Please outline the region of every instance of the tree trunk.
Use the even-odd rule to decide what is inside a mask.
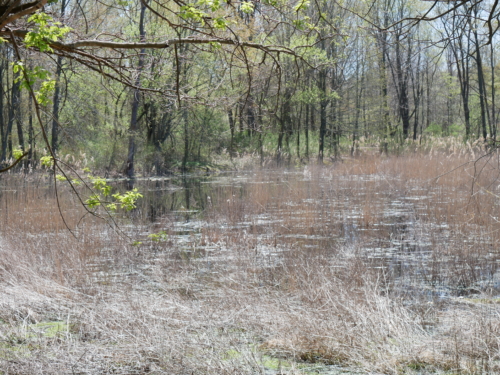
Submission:
[[[381,102],[382,122],[383,122],[381,127],[383,139],[381,147],[381,152],[388,153],[388,138],[392,136],[393,132],[390,117],[388,98],[388,90],[387,59],[387,35],[384,31],[377,34],[377,39],[379,51],[379,67],[381,91],[382,98]]]
[[[306,104],[305,109],[305,132],[306,152],[305,156],[308,161],[309,159],[309,113],[310,105],[308,104]]]
[[[28,120],[28,138],[29,148],[27,158],[28,156],[28,161],[29,165],[31,168],[35,168],[35,160],[34,162],[35,157],[34,153],[35,147],[34,139],[33,118],[33,100],[31,95],[29,95],[28,98],[28,113],[29,111]]]
[[[296,146],[296,152],[298,160],[300,160],[300,138],[301,126],[302,117],[303,105],[304,104],[300,105],[300,108],[298,116],[297,126],[296,133],[297,131]]]
[[[229,123],[230,129],[230,133],[231,137],[230,141],[229,154],[231,159],[233,158],[234,148],[234,141],[235,125],[235,121],[233,116],[233,112],[231,108],[227,110]]]
[[[135,177],[135,169],[134,160],[136,149],[136,138],[138,130],[138,112],[140,100],[140,89],[135,89],[133,93],[132,104],[131,117],[129,129],[129,142],[127,160],[125,173],[127,177],[131,179]],[[146,7],[145,2],[141,2],[140,19],[139,27],[140,41],[145,41],[145,25],[144,27]],[[145,49],[141,49],[140,51],[137,69],[137,76],[135,82],[136,87],[140,86],[141,73],[144,66],[144,57]]]
[[[353,136],[353,140],[351,150],[351,156],[355,155],[357,147],[357,142],[359,138],[359,121],[361,109],[361,101],[364,85],[364,74],[360,77],[360,61],[357,61],[356,66],[356,85],[355,108],[355,114]]]
[[[62,71],[62,57],[58,56],[57,60],[57,64],[55,78],[56,83],[55,88],[53,99],[53,103],[52,118],[53,116],[52,125],[52,133],[51,146],[53,154],[57,154],[59,143],[59,111],[61,95],[60,94],[60,79]],[[61,17],[64,18],[67,2],[67,0],[62,0],[61,5]]]
[[[3,58],[0,62],[0,146],[4,144],[5,130],[5,119],[4,112],[5,108],[4,103],[5,91],[4,82],[4,78],[6,71],[6,66],[5,61]],[[6,52],[6,43],[2,43],[0,46],[0,52],[5,55]],[[0,154],[1,156],[1,149]]]
[[[413,84],[413,89],[414,113],[414,117],[413,136],[412,138],[414,141],[417,140],[418,133],[419,115],[419,110],[420,106],[421,98],[423,94],[423,89],[420,78],[421,68],[421,52],[420,54],[421,49],[419,48],[415,78]]]
[[[409,134],[410,123],[409,108],[408,87],[407,76],[407,71],[408,67],[403,67],[402,55],[400,45],[399,35],[397,33],[396,44],[396,63],[397,89],[399,108],[399,113],[402,121],[403,129],[403,139],[407,139]],[[409,51],[407,55],[410,55]]]
[[[18,105],[18,109],[15,116],[17,131],[18,140],[18,144],[20,148],[23,152],[24,154],[25,148],[24,136],[22,126],[21,105],[21,101],[22,97],[21,96],[21,92],[18,93],[19,97],[18,100],[19,104]]]
[[[9,107],[8,118],[8,122],[4,134],[2,145],[0,161],[4,161],[12,156],[12,129],[17,116],[20,109],[20,81],[16,81],[18,82],[13,82],[11,90],[11,102]]]
[[[320,101],[320,127],[319,140],[318,161],[320,164],[323,163],[324,157],[324,142],[326,133],[327,117],[326,110],[328,103],[325,97],[326,95],[326,83],[327,73],[325,69],[322,69],[319,73],[319,80],[318,85],[320,90],[320,94],[322,97]]]
[[[184,107],[182,110],[182,115],[184,130],[184,152],[182,162],[182,170],[183,172],[187,172],[187,164],[189,157],[189,140],[188,113],[186,108]]]
[[[465,133],[465,137],[466,139],[470,138],[471,132],[469,100],[470,82],[470,37],[471,29],[467,30],[468,35],[466,36],[467,46],[463,45],[464,34],[454,35],[454,29],[452,29],[452,35],[445,29],[447,37],[452,41],[449,46],[452,50],[455,61],[460,88],[460,94],[464,111]],[[453,18],[453,22],[455,22],[455,18]],[[455,26],[452,23],[452,28]]]
[[[492,137],[494,141],[496,141],[497,123],[496,119],[495,96],[495,69],[494,54],[494,50],[493,43],[490,43],[490,56],[491,78],[491,88],[492,86],[491,95],[492,95],[491,104],[492,108],[491,113],[491,137]]]
[[[480,99],[481,121],[481,130],[483,139],[486,140],[487,136],[487,121],[485,97],[485,89],[483,72],[481,54],[478,36],[476,29],[473,30],[476,53],[476,61],[478,78],[479,94]]]
[[[62,70],[61,66],[62,62],[62,57],[58,55],[57,62],[56,74],[55,78],[56,82],[54,94],[53,98],[53,102],[52,117],[53,117],[52,124],[52,130],[51,147],[54,154],[57,154],[58,150],[59,142],[59,116],[60,96],[61,98],[60,91],[60,78]]]

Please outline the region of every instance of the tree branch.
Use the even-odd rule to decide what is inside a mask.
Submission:
[[[46,4],[48,0],[41,0],[39,1],[27,4],[25,5],[32,5],[27,8],[23,9],[18,12],[13,14],[9,17],[8,17],[0,23],[0,29],[20,18],[26,15],[35,13],[38,10],[42,8]]]
[[[251,48],[258,49],[268,52],[276,52],[289,54],[296,56],[295,50],[281,46],[265,45],[257,43],[245,42],[232,39],[212,38],[177,38],[159,42],[118,42],[94,40],[82,40],[71,43],[56,42],[48,41],[48,45],[54,49],[70,52],[81,48],[88,47],[119,49],[164,49],[176,44],[204,44],[217,43],[225,45],[232,45]],[[13,35],[17,37],[24,38],[28,32],[27,30],[12,30]],[[0,35],[10,35],[10,31],[0,31]]]
[[[29,152],[27,151],[12,164],[9,166],[3,169],[0,169],[0,173],[3,173],[9,170],[17,165]]]

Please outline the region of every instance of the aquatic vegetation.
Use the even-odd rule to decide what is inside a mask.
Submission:
[[[144,196],[132,211],[116,215],[117,224],[128,238],[83,211],[71,193],[60,195],[61,209],[76,238],[68,234],[54,201],[53,186],[4,178],[0,192],[0,361],[2,368],[30,372],[34,361],[55,374],[62,371],[131,373],[135,372],[225,374],[285,373],[296,374],[334,374],[372,371],[389,374],[450,373],[474,374],[500,371],[500,303],[500,253],[498,166],[493,159],[471,165],[466,157],[431,154],[392,158],[351,159],[327,168],[257,171],[137,181],[136,186]],[[125,190],[118,181],[112,187],[118,192]],[[471,175],[476,177],[471,197]]]

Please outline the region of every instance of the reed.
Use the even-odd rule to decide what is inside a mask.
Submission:
[[[197,233],[181,237],[174,229],[174,215],[183,215],[179,208],[149,222],[152,207],[159,208],[160,195],[119,222],[131,238],[115,233],[106,223],[84,213],[71,193],[61,190],[60,205],[68,226],[76,229],[74,238],[63,224],[52,190],[41,183],[33,184],[15,176],[4,180],[0,201],[0,366],[5,374],[84,373],[252,374],[272,370],[277,374],[299,374],[315,364],[337,364],[354,369],[393,374],[452,373],[483,374],[500,372],[498,281],[499,217],[498,158],[488,157],[472,162],[470,153],[432,152],[395,157],[363,156],[325,167],[311,165],[297,170],[264,170],[252,172],[243,183],[237,179],[214,186],[199,218],[203,223]],[[170,236],[165,241],[154,241],[146,234],[166,230]],[[201,196],[189,197],[193,206],[202,200]],[[142,240],[142,245],[132,246],[132,239]]]

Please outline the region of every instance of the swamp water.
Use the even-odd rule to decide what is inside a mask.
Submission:
[[[319,171],[314,175],[307,168],[303,171],[230,173],[208,176],[186,176],[182,178],[151,179],[137,181],[136,185],[145,195],[135,215],[141,215],[141,222],[152,222],[139,237],[157,249],[163,246],[148,239],[147,235],[158,231],[168,233],[169,244],[174,243],[186,258],[207,265],[224,259],[224,247],[229,246],[231,237],[244,237],[247,243],[251,243],[263,267],[276,267],[291,249],[314,256],[340,255],[346,259],[356,257],[363,260],[368,267],[381,270],[387,282],[398,286],[392,292],[418,294],[430,301],[468,296],[485,292],[496,298],[500,298],[500,251],[498,245],[500,222],[486,212],[482,227],[476,219],[478,208],[470,198],[470,185],[443,186],[433,180],[413,186],[397,177],[382,174],[362,175],[333,175],[327,170]],[[496,199],[489,210],[500,212],[500,199]]]
[[[402,299],[406,305],[420,307],[433,303],[443,309],[457,301],[495,303],[500,300],[500,285],[498,237],[498,227],[494,218],[493,228],[476,224],[468,212],[478,209],[470,202],[465,202],[464,197],[470,194],[470,185],[444,186],[432,180],[413,186],[395,176],[380,174],[362,175],[332,175],[327,170],[311,172],[307,169],[298,171],[231,173],[203,177],[190,175],[181,178],[138,181],[137,186],[146,193],[139,209],[141,215],[152,221],[154,229],[168,233],[169,243],[174,243],[183,258],[197,264],[199,273],[221,272],[213,265],[227,262],[231,244],[238,247],[239,241],[233,242],[230,237],[243,237],[245,243],[252,243],[246,250],[254,252],[254,264],[270,272],[289,260],[294,249],[318,259],[334,254],[338,262],[335,267],[342,269],[353,258],[360,259],[365,267],[379,272],[381,289],[392,297]],[[354,371],[326,365],[302,366],[305,372],[327,374],[354,373]],[[431,331],[435,328],[432,316],[424,317],[423,327]],[[278,373],[267,366],[266,374]],[[498,210],[500,206],[498,199],[492,209]],[[489,307],[493,316],[500,310]],[[150,242],[158,250],[163,245]],[[471,222],[462,222],[464,214]]]
[[[488,181],[479,181],[489,189],[471,191],[470,178],[447,176],[438,179],[410,175],[400,172],[337,170],[333,168],[306,168],[296,171],[234,172],[203,176],[189,175],[180,177],[137,179],[133,185],[144,195],[136,210],[115,219],[128,238],[122,243],[136,258],[135,262],[121,260],[104,249],[89,262],[93,283],[114,288],[134,281],[134,285],[176,293],[195,301],[218,294],[219,279],[244,272],[252,287],[287,291],[295,281],[286,272],[310,262],[329,269],[341,279],[345,269],[351,283],[363,284],[368,274],[377,280],[375,287],[381,295],[400,302],[419,317],[422,329],[431,336],[440,330],[437,322],[441,314],[453,306],[480,305],[489,317],[499,315],[498,303],[500,299],[499,202],[496,195],[499,188]],[[338,374],[358,372],[338,366],[331,356],[324,360],[319,348],[297,355],[265,341],[245,335],[244,345],[258,348],[260,372],[264,374],[297,373]],[[54,191],[39,181],[13,185],[8,183],[0,188],[1,214],[4,223],[21,212],[22,205],[8,205],[15,195],[22,204],[23,189],[40,198],[52,196]],[[178,269],[186,270],[189,280],[180,282],[169,273],[157,270],[173,261]],[[113,229],[103,222],[100,236],[106,237]],[[65,210],[81,216],[81,210],[66,205]],[[239,349],[231,351],[231,359],[239,359]],[[124,189],[121,181],[113,181],[115,188]],[[75,234],[85,236],[85,231],[77,227]],[[64,229],[58,229],[59,235],[68,236]]]

